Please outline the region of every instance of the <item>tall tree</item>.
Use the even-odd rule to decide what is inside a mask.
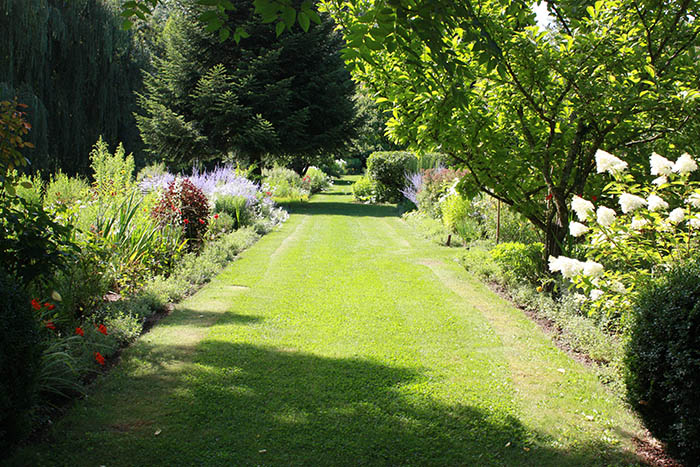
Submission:
[[[55,170],[59,168],[69,173],[88,172],[90,148],[101,134],[109,141],[122,141],[129,151],[137,150],[141,146],[133,115],[136,100],[133,91],[141,86],[140,68],[145,62],[144,54],[133,42],[131,32],[123,31],[115,0],[0,0],[0,94],[0,98],[12,98],[16,96],[29,107],[28,112],[33,129],[30,136],[36,147],[29,155],[35,169]]]
[[[143,112],[137,118],[143,139],[153,154],[175,164],[186,165],[193,161],[232,158],[264,163],[267,155],[301,169],[325,153],[336,152],[343,148],[353,135],[355,118],[352,97],[354,86],[339,54],[343,40],[333,32],[334,24],[327,18],[319,25],[311,24],[307,33],[289,32],[278,37],[279,29],[274,25],[260,22],[254,15],[252,1],[235,2],[236,8],[228,13],[228,28],[246,31],[238,44],[232,41],[220,42],[220,36],[207,29],[198,19],[207,12],[190,0],[173,12],[163,33],[163,56],[155,60],[155,71],[145,77],[146,92],[139,97]]]
[[[572,194],[593,194],[588,178],[595,169],[594,155],[601,148],[641,165],[653,148],[669,156],[700,147],[677,146],[685,130],[698,125],[700,63],[697,59],[700,3],[692,0],[617,0],[546,2],[554,22],[549,32],[538,26],[529,2],[504,0],[368,0],[346,1],[326,0],[324,4],[343,27],[348,46],[345,55],[357,79],[368,84],[393,114],[389,126],[394,138],[422,149],[436,149],[452,155],[470,169],[461,186],[482,190],[512,206],[547,234],[547,254],[556,254],[567,229]]]

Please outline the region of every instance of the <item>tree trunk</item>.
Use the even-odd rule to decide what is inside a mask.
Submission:
[[[567,228],[563,224],[559,218],[556,215],[555,218],[548,222],[547,229],[545,233],[545,242],[544,253],[545,265],[549,256],[559,256],[562,251],[563,242],[567,233]]]

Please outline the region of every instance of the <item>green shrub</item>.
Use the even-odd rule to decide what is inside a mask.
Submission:
[[[420,234],[426,238],[436,243],[444,245],[447,241],[449,233],[442,222],[431,217],[420,211],[413,211],[403,214],[402,218]]]
[[[71,229],[56,222],[53,218],[42,206],[18,197],[0,196],[0,263],[12,274],[26,286],[36,279],[49,277],[55,270],[65,268],[69,261],[69,255],[76,252],[77,248],[71,240]]]
[[[441,210],[443,223],[448,230],[457,234],[463,240],[465,244],[478,239],[481,237],[481,229],[477,219],[473,216],[472,202],[455,193],[444,198],[441,203]]]
[[[363,202],[371,202],[375,200],[375,183],[370,179],[368,177],[362,176],[352,185],[352,189],[353,195],[355,200]]]
[[[235,218],[225,212],[221,212],[214,215],[213,219],[209,222],[207,237],[209,240],[213,240],[225,234],[232,232],[236,230],[237,222]]]
[[[626,352],[625,362],[627,367],[626,380],[629,401],[640,414],[648,429],[658,438],[667,443],[670,452],[690,465],[698,465],[700,461],[700,265],[696,260],[676,267],[641,290],[633,307],[633,320]]]
[[[18,184],[15,188],[17,196],[23,198],[24,200],[33,204],[40,205],[43,203],[43,196],[45,184],[39,175],[31,177],[23,174],[18,180]]]
[[[310,193],[317,193],[329,188],[332,184],[330,177],[320,169],[316,167],[312,166],[308,168],[304,177],[302,180],[304,184],[308,186]]]
[[[90,186],[87,181],[79,177],[71,177],[59,171],[52,175],[46,188],[46,192],[44,198],[44,206],[51,206],[55,208],[72,206],[78,203],[84,203],[90,198]]]
[[[346,164],[345,169],[348,174],[355,175],[362,173],[363,168],[363,164],[361,159],[357,158],[346,159]]]
[[[508,242],[497,245],[491,252],[492,256],[503,272],[508,281],[537,283],[541,277],[544,270],[544,264],[543,260],[544,250],[544,245],[538,242],[530,244],[525,244],[514,242]]]
[[[416,163],[417,159],[415,155],[408,152],[393,151],[389,152],[375,152],[370,155],[367,161],[367,174],[376,184],[376,195],[378,201],[397,202],[401,199],[401,194],[400,190],[404,187],[406,174]]]
[[[94,146],[90,154],[91,165],[94,181],[93,186],[97,195],[101,197],[108,197],[125,194],[135,188],[134,174],[135,166],[134,159],[132,154],[126,155],[122,144],[119,144],[114,154],[110,153],[108,144],[100,137]]]
[[[442,167],[431,169],[425,169],[421,171],[422,179],[422,185],[420,191],[416,194],[418,208],[436,219],[442,217],[440,201],[456,183],[458,179],[464,176],[466,172]]]
[[[126,311],[117,311],[111,310],[103,321],[110,333],[120,345],[125,345],[134,341],[142,332],[144,319],[140,316],[144,311],[140,310],[136,310],[136,315]],[[125,308],[132,308],[134,305],[126,305]],[[149,309],[147,315],[151,314]]]
[[[0,312],[2,319],[0,332],[0,452],[7,452],[8,447],[23,437],[30,427],[29,415],[35,401],[37,389],[42,349],[40,329],[29,300],[16,280],[0,268]]]
[[[463,253],[458,258],[459,263],[469,272],[484,280],[493,280],[499,275],[499,269],[489,251],[483,248],[470,248]]]
[[[226,195],[216,198],[214,212],[227,214],[230,218],[234,220],[234,230],[250,224],[252,215],[247,206],[247,199],[243,196],[236,196]],[[220,221],[221,217],[215,221]]]
[[[144,167],[139,171],[136,178],[137,182],[141,182],[148,179],[156,177],[161,176],[167,173],[167,169],[164,162],[157,162]]]

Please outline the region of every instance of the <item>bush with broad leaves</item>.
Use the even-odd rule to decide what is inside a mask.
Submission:
[[[568,279],[587,297],[589,314],[614,331],[622,331],[628,324],[631,307],[635,298],[648,281],[691,255],[697,247],[700,229],[700,184],[690,180],[691,173],[697,170],[697,163],[690,155],[684,154],[673,162],[655,153],[650,156],[651,175],[658,177],[648,184],[640,184],[626,171],[627,165],[624,161],[600,149],[596,155],[598,173],[608,173],[613,179],[604,189],[599,199],[589,201],[575,195],[570,206],[577,217],[570,222],[569,229],[572,236],[584,238],[585,261],[563,256],[549,258],[549,271],[558,272]]]

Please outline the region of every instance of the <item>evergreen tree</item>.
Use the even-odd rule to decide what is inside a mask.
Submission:
[[[29,107],[28,111],[33,129],[29,134],[36,148],[27,154],[35,169],[54,170],[60,168],[67,173],[87,173],[90,149],[101,134],[109,141],[122,141],[129,152],[136,150],[141,146],[133,114],[135,107],[134,90],[140,87],[142,65],[146,63],[143,52],[134,45],[131,32],[122,31],[117,0],[0,0],[0,88],[0,98],[12,98],[16,96]]]
[[[333,31],[333,23],[327,18],[319,25],[313,24],[306,33],[299,31],[286,33],[278,37],[274,25],[261,23],[254,15],[252,1],[235,2],[236,10],[229,13],[227,26],[234,30],[241,27],[247,32],[238,45],[233,41],[220,42],[219,36],[208,31],[198,19],[203,10],[190,1],[173,10],[162,36],[163,56],[154,60],[155,71],[145,77],[145,92],[139,97],[142,111],[137,120],[144,141],[156,158],[162,158],[176,165],[187,166],[194,160],[218,160],[232,158],[253,163],[269,163],[272,159],[300,169],[319,160],[322,155],[341,151],[354,134],[355,114],[352,98],[353,84],[340,56],[341,40]]]

